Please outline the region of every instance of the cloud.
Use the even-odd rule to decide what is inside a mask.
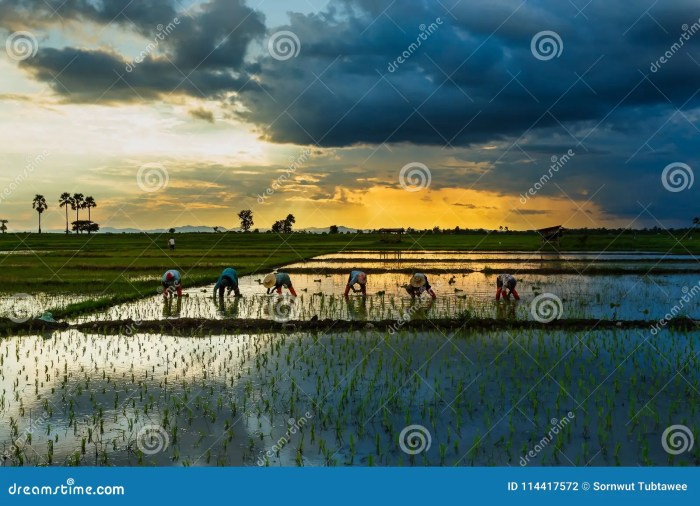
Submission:
[[[188,114],[194,118],[206,121],[213,124],[214,122],[214,116],[212,112],[203,108],[197,108],[188,111]]]

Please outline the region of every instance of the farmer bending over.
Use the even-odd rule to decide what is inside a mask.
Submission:
[[[505,273],[499,275],[496,280],[497,284],[496,301],[500,300],[500,296],[503,295],[504,300],[508,299],[509,295],[512,294],[516,301],[520,299],[519,295],[515,289],[517,282],[515,278],[509,274]]]
[[[367,277],[365,273],[357,270],[353,270],[350,274],[348,280],[344,294],[347,298],[351,289],[355,292],[360,291],[364,297],[366,294],[366,285]],[[359,290],[355,288],[355,284],[359,285]]]
[[[219,277],[214,287],[214,295],[215,297],[218,290],[219,297],[223,297],[224,289],[227,289],[227,297],[233,291],[236,297],[241,297],[241,295],[238,284],[238,275],[236,270],[232,268],[225,268]]]
[[[176,292],[178,297],[182,297],[182,293],[181,278],[180,273],[176,270],[169,270],[165,272],[162,278],[163,295],[166,299],[169,293],[171,297]]]
[[[277,273],[271,273],[265,276],[262,283],[265,288],[267,288],[267,294],[271,294],[275,289],[280,296],[282,293],[282,287],[286,287],[295,298],[297,295],[292,285],[291,279],[288,274],[280,272]]]
[[[426,275],[422,273],[416,273],[409,279],[409,284],[405,287],[407,291],[412,298],[419,296],[424,292],[429,293],[434,300],[436,296],[429,283]]]

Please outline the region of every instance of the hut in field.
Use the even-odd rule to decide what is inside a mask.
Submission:
[[[378,230],[381,236],[380,240],[383,242],[389,242],[400,243],[402,238],[402,234],[405,232],[405,228],[382,228]]]
[[[541,238],[542,245],[551,244],[559,246],[560,240],[563,234],[564,230],[563,225],[558,225],[556,226],[548,227],[541,229],[536,230]]]

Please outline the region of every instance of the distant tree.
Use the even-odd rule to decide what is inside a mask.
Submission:
[[[39,216],[39,225],[38,232],[41,233],[41,217],[42,213],[46,210],[48,206],[44,196],[39,194],[36,194],[32,202],[32,206],[37,212]]]
[[[435,226],[432,230],[433,233],[435,234],[439,234],[440,232],[440,228],[439,226]]]
[[[499,231],[502,232],[503,232],[503,226],[499,226]]]
[[[215,226],[213,227],[212,227],[215,233],[218,233],[220,228],[221,227]]]
[[[84,195],[80,193],[74,193],[71,199],[71,208],[76,211],[76,221],[79,221],[79,210],[83,207],[84,201]]]
[[[284,233],[286,224],[285,220],[279,220],[275,222],[274,222],[271,228],[271,232],[280,234]]]
[[[86,232],[89,234],[92,232],[96,232],[100,229],[99,224],[92,222],[88,220],[78,220],[71,222],[72,230],[79,233]]]
[[[244,232],[248,232],[251,228],[254,223],[253,218],[253,214],[252,210],[241,210],[237,215],[240,220],[241,224],[241,228]]]
[[[1,230],[2,234],[5,234],[7,230],[7,226],[8,220],[6,219],[0,219],[0,232]]]
[[[339,232],[338,226],[336,225],[331,225],[329,229],[329,233],[332,234],[338,234]]]
[[[694,217],[692,222],[695,229],[700,223],[700,217]]]
[[[509,232],[509,228],[506,226],[505,225],[504,230],[505,232]]]
[[[69,235],[68,207],[72,207],[72,198],[69,192],[65,192],[60,195],[59,200],[60,207],[65,208],[65,222],[66,224],[65,233]]]
[[[172,234],[173,233],[175,233],[175,228],[171,228],[167,231]]]
[[[295,218],[292,214],[288,214],[288,216],[283,220],[283,232],[288,234],[292,232],[292,227],[295,222]]]
[[[93,208],[97,207],[97,205],[93,197],[91,196],[86,196],[81,206],[83,208],[88,210],[88,222],[91,222],[91,208]],[[92,230],[88,227],[88,234],[90,234]]]

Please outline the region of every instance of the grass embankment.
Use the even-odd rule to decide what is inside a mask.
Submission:
[[[97,234],[93,235],[27,234],[0,234],[0,251],[15,251],[14,255],[0,255],[0,269],[3,274],[1,290],[5,293],[24,293],[89,294],[93,299],[55,311],[57,317],[100,309],[116,303],[133,300],[153,294],[164,271],[173,268],[181,271],[185,288],[213,282],[225,267],[234,266],[241,275],[267,272],[273,268],[322,254],[346,250],[397,251],[423,250],[488,251],[538,251],[541,247],[539,237],[533,233],[462,234],[458,235],[413,233],[405,235],[401,243],[382,242],[380,236],[372,234],[352,234],[330,235],[296,234],[281,236],[274,234],[200,234],[174,234],[177,247],[173,253],[167,249],[168,234]],[[610,233],[564,236],[558,251],[651,251],[683,254],[700,252],[700,238],[687,239],[680,233],[674,236],[666,232],[658,234]]]
[[[345,320],[313,320],[281,322],[262,319],[238,319],[226,320],[187,318],[168,320],[136,321],[131,319],[116,321],[99,321],[76,324],[44,322],[40,320],[31,320],[18,325],[6,319],[0,319],[0,331],[9,334],[47,332],[58,330],[76,329],[84,333],[93,333],[103,335],[127,335],[147,333],[162,335],[197,336],[238,334],[254,332],[306,332],[325,333],[358,330],[394,333],[403,330],[422,330],[427,331],[468,329],[489,330],[536,329],[575,331],[626,329],[639,329],[648,331],[658,324],[658,320],[625,320],[569,319],[554,320],[548,323],[526,320],[457,317],[453,318],[402,320],[355,321]],[[684,317],[679,317],[668,321],[664,328],[676,330],[698,330],[700,322]]]

